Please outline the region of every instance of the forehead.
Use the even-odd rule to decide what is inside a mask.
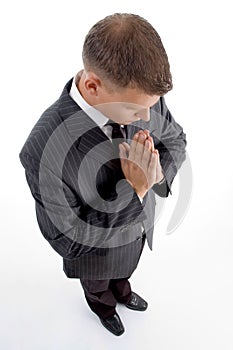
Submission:
[[[152,106],[159,101],[160,96],[156,95],[148,95],[138,90],[129,88],[126,88],[120,92],[115,93],[115,97],[117,102],[121,102],[123,103],[125,107],[132,108],[141,107],[148,108]]]

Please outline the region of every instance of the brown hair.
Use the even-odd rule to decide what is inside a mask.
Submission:
[[[148,21],[138,15],[126,13],[116,13],[106,17],[95,24],[90,30],[86,36],[83,47],[83,52],[82,54],[84,66],[87,71],[92,70],[108,80],[117,87],[129,87],[136,88],[150,95],[163,95],[172,89],[172,78],[167,55],[162,43],[160,37],[156,31]]]

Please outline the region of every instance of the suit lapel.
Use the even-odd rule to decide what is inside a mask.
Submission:
[[[98,161],[102,164],[106,164],[109,168],[115,169],[120,166],[110,160],[114,158],[114,150],[111,142],[104,132],[100,128],[75,102],[70,96],[69,93],[72,82],[72,78],[65,86],[61,95],[59,99],[60,107],[60,114],[65,124],[67,130],[72,140],[76,145],[76,148],[87,156],[92,158]]]
[[[73,79],[70,79],[65,86],[61,95],[58,101],[59,103],[59,111],[60,115],[63,120],[71,138],[76,145],[77,149],[87,156],[99,161],[102,164],[106,163],[107,166],[113,169],[119,168],[119,162],[111,161],[114,157],[114,150],[111,141],[93,120],[83,111],[69,95]],[[145,129],[145,123],[141,120],[135,123],[125,126],[126,134],[126,141],[130,144],[135,133],[140,129]]]

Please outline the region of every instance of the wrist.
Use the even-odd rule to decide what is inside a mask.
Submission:
[[[134,186],[130,180],[126,179],[127,181],[134,190],[139,197],[143,199],[147,192],[147,189],[138,189]]]
[[[138,190],[134,189],[138,196],[139,197],[143,199],[147,192],[147,190]]]

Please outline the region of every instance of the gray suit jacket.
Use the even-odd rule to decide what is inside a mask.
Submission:
[[[69,95],[72,82],[72,78],[65,86],[59,99],[43,113],[32,129],[19,154],[20,160],[24,168],[27,182],[35,201],[36,215],[39,227],[43,235],[57,253],[63,257],[63,268],[67,277],[74,278],[96,279],[121,278],[130,276],[135,269],[139,261],[141,246],[141,227],[143,223],[150,250],[152,245],[155,206],[156,202],[155,193],[166,198],[171,192],[171,184],[178,170],[185,158],[186,139],[182,127],[176,122],[167,108],[163,96],[151,109],[151,118],[149,122],[140,121],[127,126],[127,137],[129,144],[137,129],[149,129],[160,155],[160,159],[166,180],[164,185],[155,185],[149,190],[142,203],[132,188],[126,180],[120,166],[119,160],[113,160],[113,148],[110,140],[95,123],[73,100]]]

